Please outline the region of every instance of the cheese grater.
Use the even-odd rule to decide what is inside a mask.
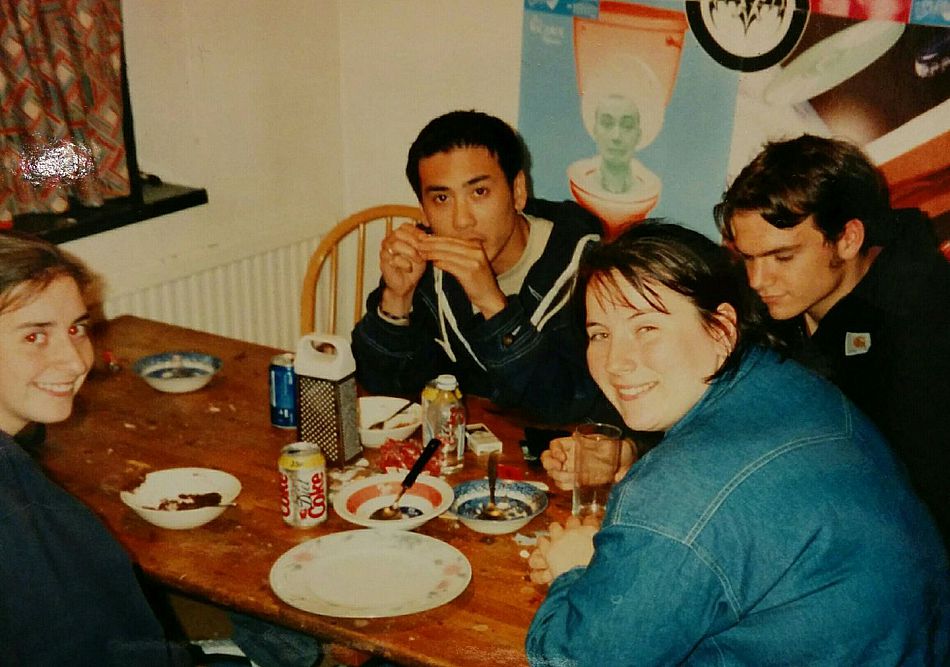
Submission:
[[[328,466],[341,466],[362,452],[357,421],[357,394],[355,376],[355,363],[347,338],[327,334],[308,334],[301,338],[297,346],[294,367],[297,381],[298,435],[299,440],[316,444],[324,454]]]

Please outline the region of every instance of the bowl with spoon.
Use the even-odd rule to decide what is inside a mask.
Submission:
[[[396,530],[412,530],[444,512],[451,506],[453,498],[452,487],[439,477],[420,473],[440,445],[438,440],[432,439],[408,472],[398,471],[372,476],[352,482],[343,486],[332,499],[334,510],[342,518],[357,525],[373,528]]]
[[[497,480],[497,460],[493,465],[494,453],[489,459],[489,478],[466,481],[455,486],[453,490],[455,498],[451,510],[463,525],[479,533],[496,535],[514,532],[522,528],[547,509],[548,502],[547,493],[527,481]]]
[[[242,485],[236,477],[222,470],[193,467],[165,469],[149,472],[133,486],[120,492],[121,500],[143,519],[159,527],[176,530],[185,530],[199,527],[218,517],[229,507],[234,506]]]
[[[405,398],[382,396],[366,396],[359,399],[359,430],[361,442],[365,447],[378,448],[388,440],[405,440],[421,425],[421,405]]]

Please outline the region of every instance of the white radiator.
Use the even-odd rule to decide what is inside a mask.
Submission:
[[[103,308],[108,318],[121,314],[130,314],[292,351],[299,336],[299,295],[308,260],[320,239],[311,238],[265,251],[106,300]]]

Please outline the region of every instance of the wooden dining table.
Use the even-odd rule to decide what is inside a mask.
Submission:
[[[297,440],[295,431],[272,427],[269,416],[268,366],[272,356],[281,350],[136,317],[122,316],[100,324],[93,330],[98,359],[78,397],[70,420],[49,427],[47,441],[38,457],[49,476],[95,511],[150,580],[172,591],[314,635],[331,645],[390,659],[400,664],[454,667],[525,666],[524,641],[531,620],[546,591],[528,579],[527,553],[532,547],[516,536],[531,539],[553,520],[563,521],[570,512],[570,497],[551,488],[548,510],[515,534],[489,536],[472,531],[453,519],[435,518],[415,530],[461,550],[472,566],[472,579],[464,591],[452,601],[424,612],[384,618],[340,618],[304,612],[282,601],[269,587],[269,572],[279,556],[302,542],[340,531],[358,529],[331,511],[326,522],[305,530],[288,526],[281,517],[277,460],[282,447]],[[152,470],[193,466],[215,468],[236,475],[243,487],[235,505],[206,525],[190,530],[168,530],[149,524],[121,502],[120,493]],[[131,370],[134,360],[149,354],[177,350],[200,351],[218,356],[224,364],[207,386],[190,394],[165,394],[150,387]],[[503,441],[502,470],[529,480],[548,481],[542,469],[526,464],[521,449],[524,422],[502,412],[483,399],[467,397],[469,422],[483,422]],[[446,478],[450,484],[486,475],[487,457],[467,452],[463,470]],[[374,451],[366,450],[368,464],[374,465]]]

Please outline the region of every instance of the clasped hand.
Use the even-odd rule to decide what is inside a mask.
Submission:
[[[548,584],[561,574],[575,567],[587,566],[594,553],[593,538],[599,527],[599,521],[594,517],[587,517],[583,522],[575,516],[570,516],[562,527],[557,521],[549,525],[549,537],[540,537],[536,547],[529,557],[530,577],[533,582],[539,584]]]
[[[498,286],[494,271],[481,243],[477,241],[430,235],[414,224],[408,223],[395,229],[384,238],[380,253],[380,265],[382,277],[391,298],[407,308],[413,293],[424,272],[426,263],[430,261],[437,267],[455,277],[472,303],[488,319],[506,306],[506,298]]]

